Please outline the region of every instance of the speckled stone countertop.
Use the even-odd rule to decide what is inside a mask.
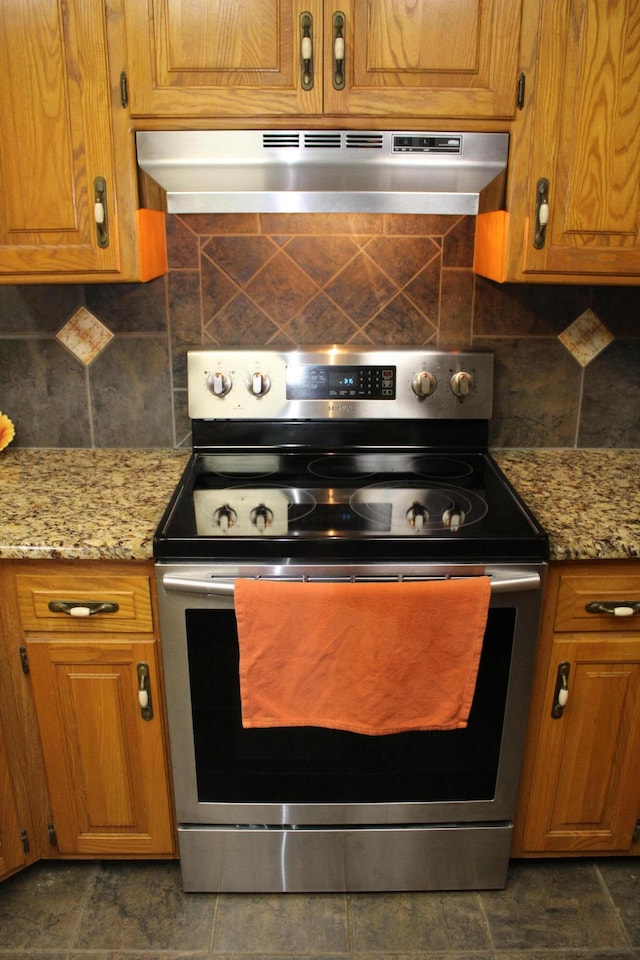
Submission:
[[[86,450],[9,448],[0,454],[0,559],[151,559],[153,533],[188,458],[187,451],[159,450]],[[552,559],[615,559],[640,557],[640,450],[585,450],[537,449],[492,451],[497,462],[549,534]]]
[[[627,450],[603,449],[532,449],[493,451],[494,457],[515,488],[548,533],[552,559],[623,559],[640,557],[640,449]]]
[[[170,450],[124,450],[34,449],[8,448],[0,454],[0,558],[45,559],[114,559],[135,560],[152,558],[154,532],[187,461],[188,453]]]

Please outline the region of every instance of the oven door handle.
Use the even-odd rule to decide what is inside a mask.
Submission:
[[[233,596],[234,592],[235,579],[222,580],[175,576],[166,574],[162,579],[162,584],[165,590],[191,593],[212,596]],[[504,594],[523,591],[532,591],[540,588],[541,580],[539,573],[535,572],[521,576],[511,577],[491,577],[491,594]],[[441,580],[447,578],[439,577],[424,577],[423,580]],[[417,577],[409,577],[409,582],[416,582]],[[295,578],[295,582],[303,582],[303,578]],[[313,577],[313,582],[319,582],[320,578]],[[326,582],[337,582],[329,577]],[[355,577],[355,581],[367,579]],[[391,578],[388,582],[399,582]]]

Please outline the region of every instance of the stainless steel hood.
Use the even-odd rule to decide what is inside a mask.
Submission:
[[[498,133],[417,132],[303,130],[299,131],[227,130],[223,131],[144,131],[136,134],[142,205],[172,213],[239,213],[256,212],[287,213],[329,213],[474,214],[499,208],[503,205],[509,135]]]

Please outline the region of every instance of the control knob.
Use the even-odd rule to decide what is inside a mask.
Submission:
[[[271,381],[268,375],[259,371],[256,371],[249,375],[246,381],[246,388],[252,396],[261,397],[268,393],[271,387]]]
[[[262,533],[266,528],[272,524],[274,518],[273,511],[271,510],[263,504],[260,504],[250,512],[250,517],[251,523]]]
[[[461,508],[455,507],[451,507],[444,511],[442,519],[444,525],[454,531],[458,531],[463,524],[465,519],[465,513]]]
[[[226,530],[235,525],[237,521],[237,514],[235,510],[227,504],[225,504],[214,511],[214,521],[222,530]]]
[[[410,526],[417,530],[421,530],[429,519],[429,515],[427,509],[423,505],[416,501],[415,501],[407,511],[406,516]]]
[[[436,389],[437,385],[437,379],[433,373],[426,371],[421,371],[414,375],[411,386],[415,395],[419,397],[427,397],[432,395]]]
[[[464,399],[470,395],[474,387],[474,380],[473,375],[465,371],[458,371],[451,376],[450,383],[450,389],[455,396],[460,399]]]
[[[216,397],[223,397],[230,392],[232,385],[231,377],[227,374],[219,371],[214,371],[207,376],[206,383],[207,389]]]

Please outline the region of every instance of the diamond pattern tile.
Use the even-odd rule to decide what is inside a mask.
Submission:
[[[559,339],[580,364],[585,367],[596,357],[613,341],[614,337],[593,311],[589,308],[582,313],[572,324],[559,334]]]
[[[58,332],[56,337],[77,359],[87,366],[93,362],[115,335],[106,326],[85,307],[81,305],[67,322]]]

